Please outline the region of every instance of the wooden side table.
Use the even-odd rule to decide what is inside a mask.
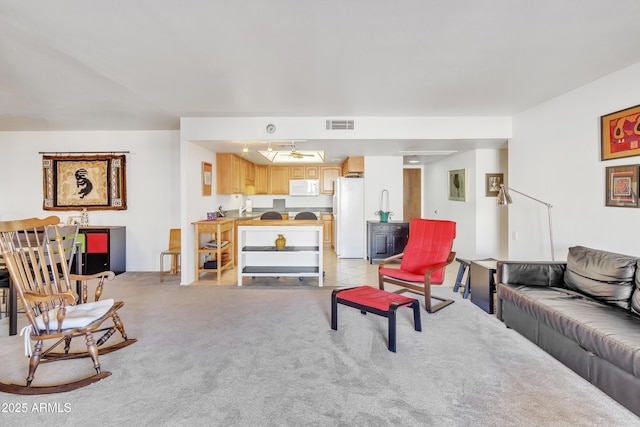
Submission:
[[[479,260],[477,261],[471,261],[469,274],[470,282],[471,301],[488,313],[493,314],[494,310],[495,276],[497,269],[497,260]]]

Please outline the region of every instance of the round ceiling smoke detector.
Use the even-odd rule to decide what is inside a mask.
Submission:
[[[274,124],[268,124],[266,127],[266,131],[271,134],[275,132],[276,128]]]

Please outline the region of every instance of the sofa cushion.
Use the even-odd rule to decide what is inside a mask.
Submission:
[[[568,288],[577,291],[600,301],[619,306],[629,310],[631,306],[631,296],[635,286],[638,258],[630,256],[579,246],[569,248],[567,266],[564,277],[565,283]]]
[[[587,297],[577,292],[562,288],[498,284],[500,298],[508,301],[524,312],[580,345],[580,346],[615,365],[632,375],[640,378],[640,317],[628,311],[616,307],[612,307]]]
[[[632,295],[631,302],[631,306],[632,310],[639,314],[640,314],[640,258],[637,263],[635,279],[635,289]]]

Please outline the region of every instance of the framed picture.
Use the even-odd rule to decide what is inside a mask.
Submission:
[[[202,196],[212,196],[212,163],[202,162]]]
[[[486,190],[486,197],[497,197],[500,187],[500,185],[504,183],[503,173],[496,173],[494,174],[485,174],[486,186],[485,184]]]
[[[607,160],[640,155],[640,105],[613,113],[601,116],[601,160]]]
[[[126,191],[126,184],[125,155],[52,156],[47,155],[43,157],[43,210],[81,210],[85,208],[89,210],[127,210]]]
[[[467,169],[460,169],[458,170],[450,170],[448,180],[448,188],[449,200],[462,201],[466,201],[467,187]]]
[[[625,165],[625,166],[606,167],[606,199],[605,206],[622,207],[632,207],[636,208],[639,206],[638,199],[638,177],[640,165]]]

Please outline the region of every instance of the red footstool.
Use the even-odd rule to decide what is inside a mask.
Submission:
[[[414,327],[416,331],[422,331],[419,306],[419,300],[367,286],[361,286],[359,287],[339,289],[334,290],[332,294],[331,311],[331,328],[337,331],[337,304],[341,304],[359,309],[363,315],[369,312],[388,318],[388,349],[393,352],[396,352],[396,312],[399,307],[409,307],[413,308],[414,316]]]

